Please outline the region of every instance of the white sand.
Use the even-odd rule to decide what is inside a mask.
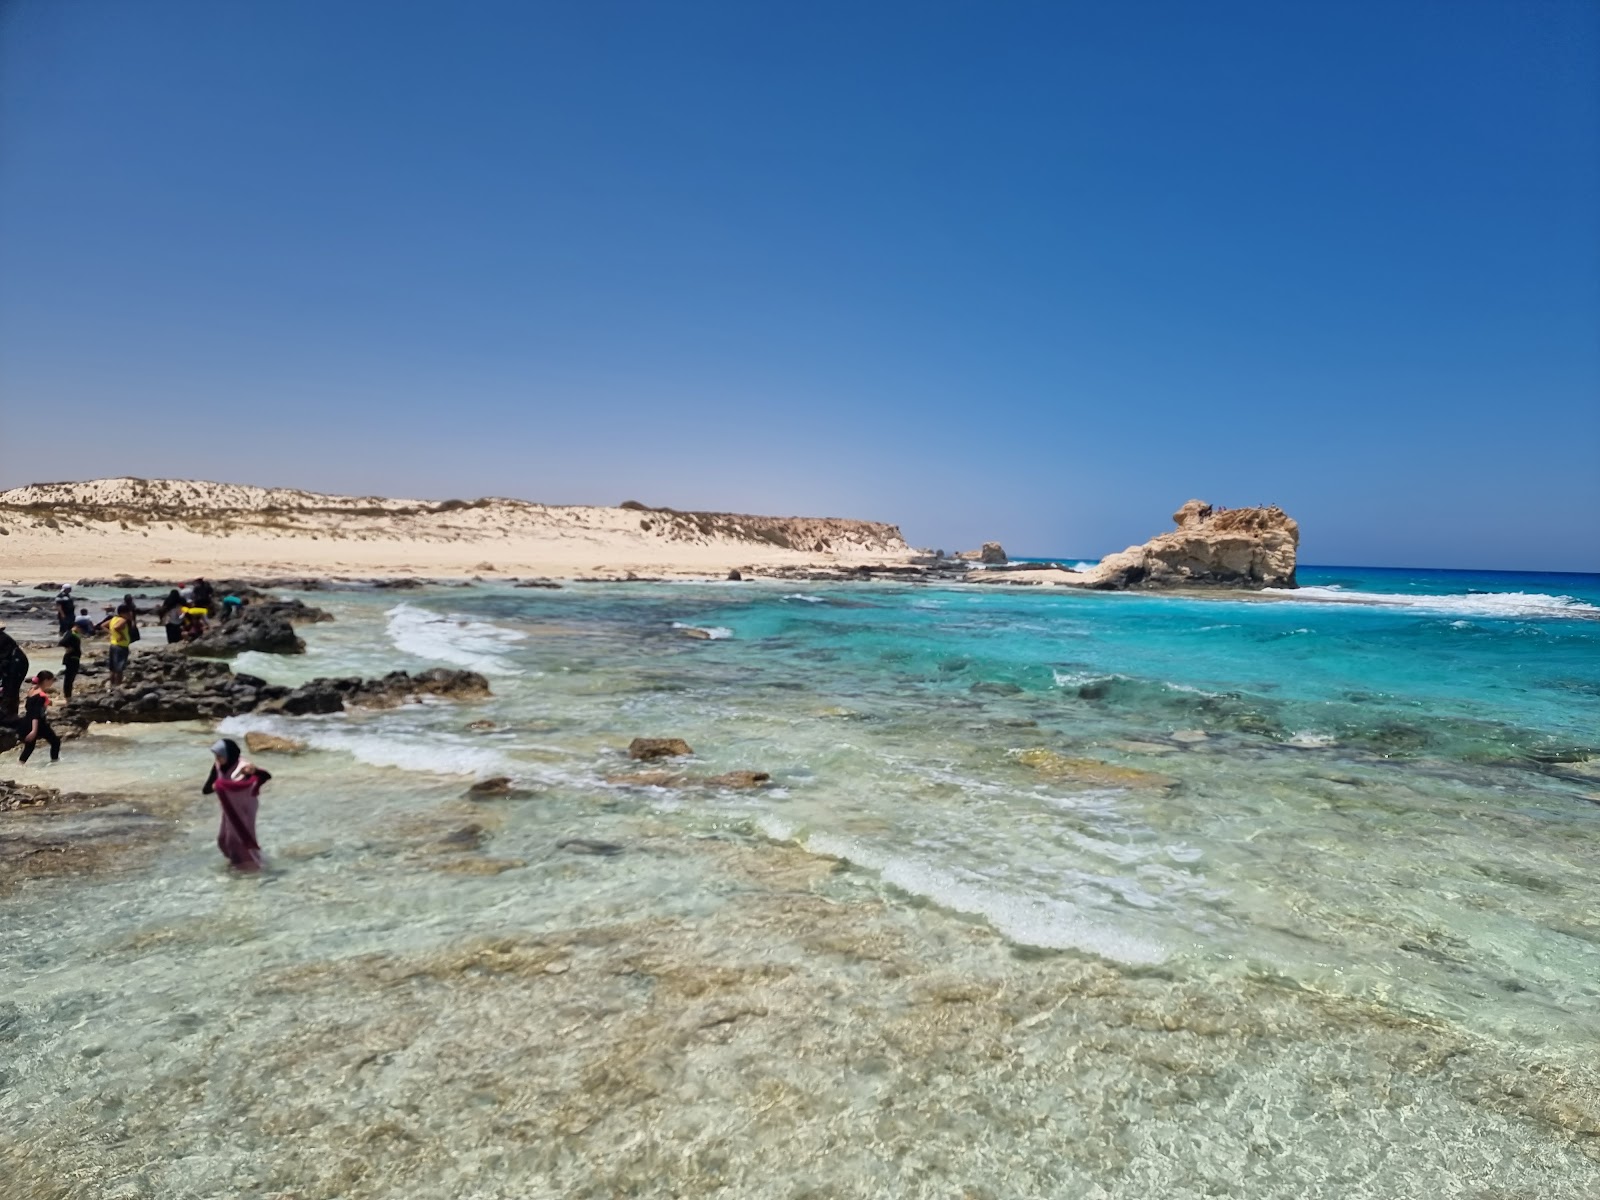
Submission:
[[[836,518],[772,518],[575,506],[550,506],[496,499],[451,507],[431,501],[338,497],[295,491],[184,481],[122,480],[28,486],[0,493],[0,582],[27,583],[120,575],[161,578],[289,575],[546,577],[723,576],[731,569],[902,563],[912,552],[894,526]]]

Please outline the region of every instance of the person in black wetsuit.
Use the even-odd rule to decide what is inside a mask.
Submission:
[[[75,619],[71,585],[63,585],[56,596],[55,605],[58,624],[58,635],[63,634],[72,627]]]
[[[0,720],[12,720],[17,717],[21,694],[21,686],[27,676],[29,665],[28,657],[11,636],[4,631],[4,626],[0,626]]]
[[[76,625],[62,636],[59,643],[64,652],[63,659],[62,695],[63,699],[70,702],[72,697],[74,682],[81,668],[82,646],[81,636]]]
[[[51,702],[49,694],[55,678],[52,672],[42,671],[34,678],[35,687],[25,700],[25,716],[12,725],[22,736],[22,748],[18,763],[27,763],[40,739],[47,742],[50,747],[50,762],[59,761],[61,739],[49,724],[48,711]]]
[[[194,606],[205,608],[208,616],[215,616],[215,593],[212,585],[202,578],[197,578],[192,585],[192,593],[194,601]]]

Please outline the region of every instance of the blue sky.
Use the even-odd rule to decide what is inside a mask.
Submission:
[[[432,497],[508,494],[532,499],[863,516],[900,522],[914,543],[951,549],[998,537],[1015,553],[1102,554],[1159,531],[1182,500],[1282,504],[1301,520],[1307,562],[1600,570],[1600,6],[1585,2],[1229,3],[473,3],[13,0],[0,6],[0,484],[115,474],[192,477]]]

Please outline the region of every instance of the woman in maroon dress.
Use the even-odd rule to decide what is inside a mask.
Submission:
[[[247,872],[260,871],[263,857],[254,831],[261,786],[271,778],[269,773],[242,759],[239,745],[231,739],[222,739],[211,746],[215,762],[202,789],[203,794],[216,794],[221,810],[221,821],[217,844],[234,869]]]

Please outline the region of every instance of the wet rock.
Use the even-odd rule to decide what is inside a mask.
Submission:
[[[251,754],[272,753],[296,754],[307,750],[306,743],[296,739],[252,731],[245,735],[246,748]]]
[[[440,844],[447,847],[464,850],[474,850],[480,848],[487,839],[487,834],[481,825],[470,823],[444,835],[439,840]]]
[[[496,776],[474,782],[467,790],[467,796],[474,798],[498,797],[511,795],[515,789],[512,780],[507,776]]]
[[[677,629],[679,635],[687,638],[701,640],[712,640],[712,635],[708,630],[696,627],[688,626],[682,626]]]
[[[466,729],[471,732],[481,732],[494,730],[497,727],[494,721],[486,719],[479,719],[470,722],[466,725]]]
[[[512,585],[517,588],[534,589],[543,589],[560,590],[563,585],[557,582],[543,579],[520,580]]]
[[[583,837],[567,837],[556,841],[557,849],[576,854],[599,856],[611,856],[622,853],[623,848],[620,844]]]
[[[314,623],[333,619],[326,611],[305,604],[299,600],[269,600],[248,603],[234,618],[213,623],[205,635],[182,645],[183,652],[200,657],[228,658],[247,651],[282,654],[304,653],[305,644],[294,631],[294,623]]]
[[[729,571],[727,578],[728,581],[742,581],[743,577],[740,571],[736,569]]]
[[[1202,730],[1192,729],[1174,731],[1170,736],[1173,741],[1185,744],[1197,744],[1209,740],[1209,734]]]
[[[1176,785],[1178,781],[1170,776],[1086,758],[1070,757],[1044,747],[1015,752],[1015,756],[1019,762],[1048,777],[1098,787],[1168,788]]]
[[[744,770],[737,770],[699,780],[704,786],[735,789],[750,789],[763,787],[771,783],[771,775],[767,772]]]
[[[458,700],[483,699],[490,694],[486,677],[474,672],[443,668],[434,668],[414,675],[404,671],[392,672],[376,680],[364,680],[358,677],[326,678],[314,679],[263,706],[264,711],[284,712],[293,715],[323,714],[341,711],[348,705],[371,708],[388,708],[430,697]]]
[[[693,751],[686,742],[678,738],[634,738],[628,748],[628,754],[631,759],[646,761],[652,761],[664,758],[691,755]]]

